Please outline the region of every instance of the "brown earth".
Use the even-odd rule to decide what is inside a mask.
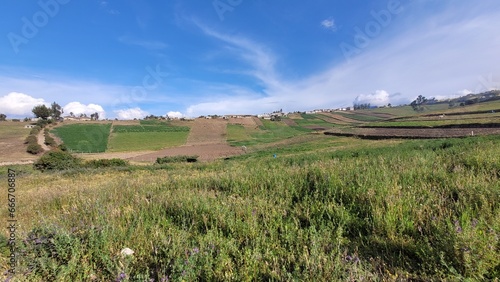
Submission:
[[[252,118],[257,126],[263,126],[263,124],[260,118],[256,117],[254,117]]]
[[[200,118],[195,120],[192,126],[187,139],[186,145],[189,146],[197,145],[216,144],[226,144],[227,121],[222,119],[206,119]]]
[[[318,118],[325,121],[329,123],[336,124],[345,125],[351,123],[344,121],[346,120],[341,120],[336,118],[330,117],[332,116],[327,115],[324,113],[317,115]]]
[[[298,124],[292,119],[284,119],[282,120],[286,125],[291,126],[298,126]]]
[[[35,155],[32,155],[26,152],[27,145],[24,144],[24,141],[29,134],[31,129],[25,128],[23,127],[29,123],[4,121],[5,122],[0,122],[0,133],[1,131],[0,140],[0,165],[5,165],[20,164],[26,162],[31,162],[39,158]]]
[[[241,125],[245,127],[251,128],[255,128],[257,126],[253,118],[229,118],[228,123],[229,121],[229,124]]]
[[[362,123],[362,122],[357,120],[348,118],[338,114],[330,113],[321,113],[324,115],[332,118],[341,122],[348,123]]]
[[[231,157],[229,156],[239,155],[244,153],[243,149],[239,147],[232,147],[226,144],[218,143],[220,144],[185,145],[185,146],[164,149],[159,151],[148,154],[141,155],[129,158],[126,159],[138,162],[155,162],[158,157],[172,156],[183,155],[187,155],[191,156],[194,155],[199,156],[198,161],[211,161],[220,158]]]

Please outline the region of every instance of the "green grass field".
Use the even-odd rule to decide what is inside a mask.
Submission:
[[[320,127],[331,128],[335,126],[334,124],[328,122],[323,120],[323,119],[318,118],[318,115],[312,114],[303,114],[301,115],[303,119],[298,119],[294,120],[299,126],[304,127],[308,126],[310,127],[314,126],[315,127]]]
[[[246,128],[240,125],[234,125],[228,124],[227,131],[227,140],[231,145],[238,146],[252,146],[258,144],[277,142],[278,141],[305,134],[311,132],[311,130],[297,126],[291,127],[280,121],[278,122],[266,120],[262,120],[263,124],[259,129],[250,128]]]
[[[190,128],[186,126],[173,126],[166,124],[156,124],[154,125],[119,125],[113,126],[113,133],[127,133],[138,132],[136,133],[145,132],[189,132]]]
[[[70,150],[74,152],[89,153],[94,153],[105,152],[107,148],[108,138],[110,133],[111,123],[106,124],[78,124],[66,125],[56,128],[51,132],[58,136],[59,136],[64,143],[68,148]]]
[[[112,133],[108,146],[108,152],[121,152],[132,151],[155,150],[159,150],[164,148],[184,145],[187,139],[189,132],[184,131],[174,132],[153,132],[150,131],[146,132],[134,132]]]
[[[488,119],[485,118],[481,119],[465,119],[461,120],[457,119],[447,120],[424,120],[402,121],[378,122],[374,122],[364,126],[383,127],[417,127],[421,126],[428,127],[442,126],[451,125],[456,125],[465,124],[463,125],[472,124],[483,124],[496,123],[500,123],[500,118],[495,121],[494,119]]]
[[[224,161],[205,163],[131,167],[126,170],[105,169],[42,173],[18,166],[17,189],[18,249],[17,281],[116,281],[162,281],[270,281],[493,281],[500,276],[500,140],[497,136],[439,140],[397,141],[375,141],[307,135],[303,142],[282,147],[274,159],[272,155],[278,148],[271,148]],[[0,265],[6,270],[8,260],[7,229],[0,234]],[[123,257],[119,252],[126,247],[134,251],[133,256]],[[0,209],[0,220],[7,221],[8,210]],[[6,181],[4,174],[0,174],[1,180]]]

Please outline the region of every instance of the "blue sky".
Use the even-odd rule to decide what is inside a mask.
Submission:
[[[431,0],[386,0],[382,1],[340,0],[319,0],[306,2],[293,0],[226,0],[194,1],[41,0],[37,1],[6,1],[2,3],[0,35],[0,112],[12,117],[32,116],[31,109],[34,105],[56,101],[69,113],[101,113],[101,117],[126,119],[154,115],[196,116],[210,114],[258,114],[280,109],[290,111],[351,106],[354,101],[376,105],[408,103],[419,95],[441,98],[500,88],[500,32],[500,6],[496,0],[471,1]]]

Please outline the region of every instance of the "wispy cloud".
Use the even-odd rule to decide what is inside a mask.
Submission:
[[[167,48],[169,46],[165,43],[160,41],[152,40],[143,40],[137,39],[127,36],[122,36],[118,38],[118,41],[125,44],[130,45],[140,46],[140,47],[151,50],[159,50]]]
[[[488,80],[496,81],[500,74],[500,64],[493,63],[500,49],[500,37],[496,35],[496,27],[500,25],[500,8],[489,5],[478,5],[463,2],[458,5],[454,2],[448,1],[445,8],[434,14],[420,13],[422,2],[415,2],[405,8],[405,15],[394,19],[386,29],[386,33],[371,39],[373,43],[351,60],[333,64],[325,70],[294,81],[283,79],[277,66],[278,58],[265,45],[253,41],[240,35],[229,35],[196,23],[206,36],[210,36],[231,47],[231,57],[244,60],[246,68],[245,73],[255,78],[262,83],[262,92],[257,92],[248,88],[248,94],[241,96],[228,91],[227,97],[191,105],[186,110],[188,114],[194,115],[198,113],[207,114],[207,111],[218,112],[261,112],[279,108],[294,110],[316,108],[350,106],[356,97],[379,98],[384,96],[380,102],[395,104],[408,101],[421,94],[428,97],[437,97],[453,94],[462,89],[478,89],[482,77],[496,77]],[[493,87],[482,87],[482,92]],[[413,24],[418,20],[419,25]]]
[[[333,18],[328,18],[330,19],[326,19],[322,21],[321,22],[321,26],[326,29],[333,31],[336,31],[337,29],[337,27]]]

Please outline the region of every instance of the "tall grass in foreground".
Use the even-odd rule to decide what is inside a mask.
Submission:
[[[436,280],[493,279],[500,277],[500,139],[492,137],[449,140],[411,141],[389,147],[341,150],[320,153],[302,150],[284,157],[248,157],[210,164],[177,164],[157,169],[153,167],[120,171],[111,170],[46,174],[32,173],[19,177],[19,237],[24,239],[19,252],[18,281],[167,281],[192,280],[219,281],[284,280],[307,281],[368,281],[406,279]],[[120,256],[120,250],[127,247],[136,252],[131,256]],[[2,221],[8,215],[2,210]]]

